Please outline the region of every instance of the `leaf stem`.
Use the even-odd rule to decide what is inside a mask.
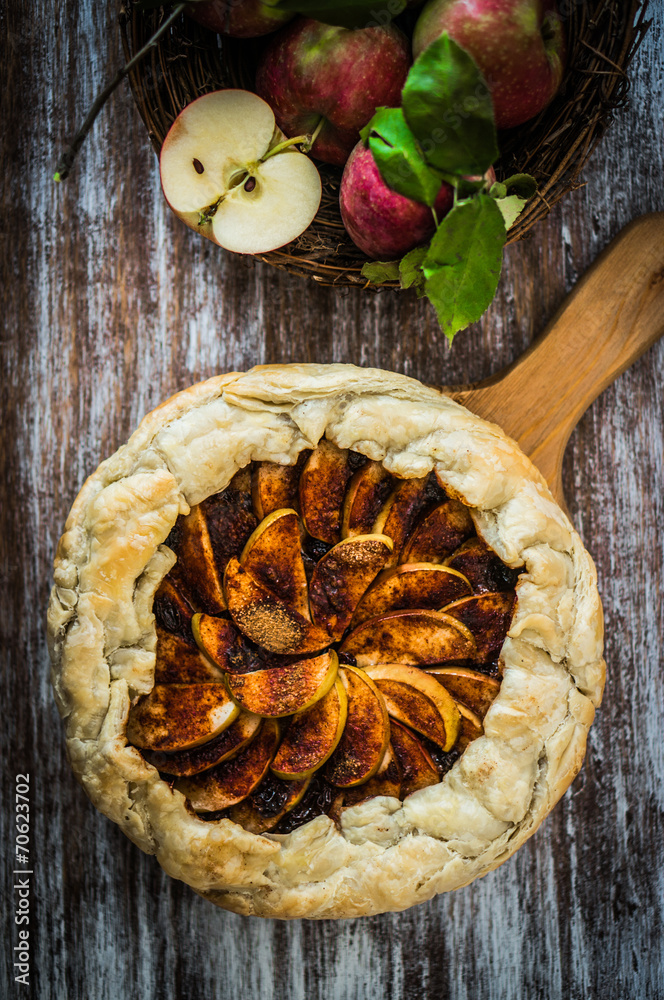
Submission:
[[[147,54],[169,27],[185,9],[186,3],[182,2],[177,4],[171,13],[143,47],[137,52],[129,62],[118,71],[108,85],[100,92],[91,106],[85,119],[72,141],[64,151],[58,163],[54,177],[55,182],[63,181],[68,176],[77,154],[103,106],[122,81],[131,71]]]

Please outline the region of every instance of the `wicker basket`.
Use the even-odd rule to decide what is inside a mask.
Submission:
[[[625,72],[648,26],[646,11],[648,0],[560,0],[568,42],[568,68],[561,89],[552,104],[535,119],[501,136],[501,158],[497,166],[498,179],[517,172],[533,173],[539,184],[539,194],[528,204],[508,234],[508,243],[520,239],[568,192],[579,187],[579,172],[612,120],[613,113],[625,103],[630,85]],[[135,100],[157,153],[173,120],[184,107],[203,93],[230,86],[253,89],[254,69],[263,41],[221,38],[182,15],[129,77]],[[281,249],[257,256],[265,262],[324,284],[373,286],[360,273],[367,258],[351,241],[342,225],[338,202],[341,169],[319,164],[323,181],[323,193],[320,209],[312,225],[295,241]],[[122,7],[120,22],[125,53],[129,58],[147,41],[164,17],[163,10],[138,13],[129,0]]]

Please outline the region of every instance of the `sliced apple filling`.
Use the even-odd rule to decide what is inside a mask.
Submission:
[[[168,540],[178,559],[156,594],[153,608],[157,626],[155,686],[131,706],[126,737],[202,817],[211,820],[227,817],[254,833],[287,832],[323,813],[338,817],[342,809],[381,794],[401,799],[439,780],[483,730],[483,719],[501,686],[500,652],[515,610],[517,570],[508,568],[478,535],[467,507],[447,494],[434,475],[408,480],[396,478],[380,464],[323,440],[315,450],[303,453],[292,467],[262,461],[238,473],[224,492],[207,499],[179,519]]]

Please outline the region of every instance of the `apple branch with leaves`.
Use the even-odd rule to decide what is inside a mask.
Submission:
[[[517,174],[498,184],[485,178],[499,154],[492,102],[487,83],[471,56],[444,33],[413,64],[402,92],[402,108],[380,108],[362,132],[362,139],[372,154],[384,182],[397,193],[431,207],[437,229],[429,244],[413,249],[399,261],[366,262],[361,273],[375,284],[399,281],[402,288],[414,288],[419,297],[426,295],[433,305],[445,335],[452,341],[455,334],[480,318],[493,300],[500,276],[507,231],[537,188],[536,180],[527,174]],[[435,218],[434,203],[444,181],[454,188],[454,206],[442,220]]]

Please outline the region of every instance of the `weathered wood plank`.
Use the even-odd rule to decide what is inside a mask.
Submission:
[[[595,557],[606,610],[609,681],[585,769],[544,827],[506,866],[465,890],[403,914],[340,923],[254,922],[217,910],[165,875],[91,807],[69,771],[49,687],[43,621],[54,546],[76,490],[98,461],[122,443],[143,414],[168,394],[207,374],[267,361],[340,360],[393,368],[434,383],[452,384],[484,378],[519,356],[602,247],[637,213],[664,209],[661,125],[664,103],[661,59],[664,7],[653,3],[654,27],[635,63],[632,107],[614,126],[584,175],[588,185],[554,211],[526,243],[510,248],[498,297],[486,319],[448,348],[427,305],[405,296],[322,289],[266,267],[228,258],[178,224],[161,202],[156,165],[127,91],[118,94],[96,126],[71,180],[56,190],[49,179],[64,136],[72,132],[100,81],[120,59],[112,4],[14,0],[0,14],[3,73],[2,223],[3,371],[1,551],[3,572],[3,790],[2,833],[9,853],[15,833],[11,808],[14,773],[29,770],[33,786],[32,996],[81,999],[224,996],[319,1000],[435,997],[468,1000],[527,998],[663,997],[664,709],[661,679],[664,575],[663,433],[664,343],[655,347],[593,404],[573,436],[564,463],[564,489],[573,517]],[[17,996],[10,960],[4,965],[2,996]],[[7,905],[6,955],[16,939]]]

